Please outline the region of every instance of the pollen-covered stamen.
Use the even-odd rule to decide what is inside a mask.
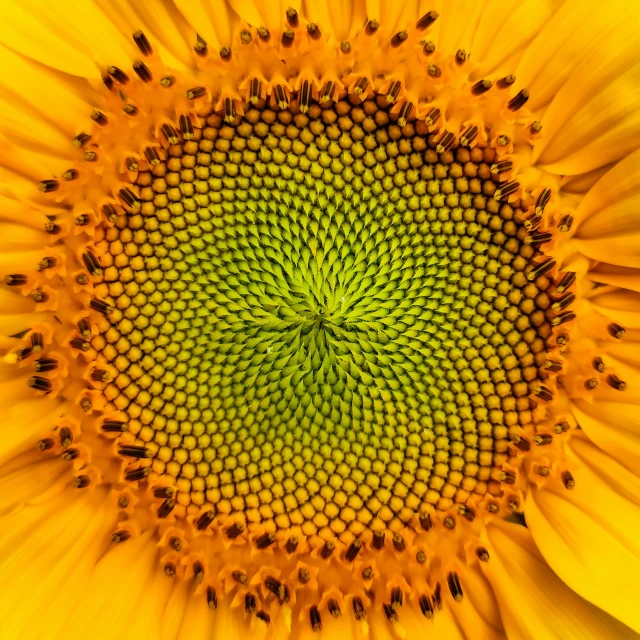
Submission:
[[[486,548],[482,547],[478,547],[476,550],[476,555],[481,562],[487,562],[490,560],[490,556],[488,551]]]
[[[126,188],[123,188],[118,191],[120,197],[124,203],[132,212],[136,212],[140,210],[141,205],[140,201],[134,193],[130,189]]]
[[[290,7],[286,10],[286,14],[287,24],[292,28],[297,28],[299,25],[299,16],[297,11],[294,8]]]
[[[60,234],[62,230],[61,226],[56,223],[52,221],[48,221],[50,222],[45,223],[44,228],[46,232],[47,233],[51,235],[58,235]]]
[[[75,222],[76,226],[86,226],[90,223],[91,219],[89,215],[87,214],[81,214],[75,218]]]
[[[118,449],[118,453],[123,456],[129,457],[142,458],[147,458],[151,457],[151,453],[146,447],[137,445],[121,445]]]
[[[231,60],[232,52],[230,48],[225,46],[221,49],[219,53],[221,60],[227,61],[227,62]]]
[[[501,90],[506,89],[515,83],[516,79],[515,75],[508,75],[496,81],[496,87]]]
[[[213,510],[207,510],[199,516],[196,522],[196,528],[201,531],[206,529],[214,520],[215,514]]]
[[[483,94],[487,92],[491,89],[493,85],[493,81],[486,79],[482,79],[484,80],[480,80],[473,85],[471,91],[472,94],[478,96]]]
[[[452,596],[456,602],[461,602],[463,598],[463,594],[459,579],[457,572],[449,572],[447,576],[447,583]]]
[[[550,242],[553,238],[552,233],[548,232],[536,232],[534,231],[525,237],[524,240],[525,244],[533,246],[539,246],[546,243]]]
[[[399,620],[399,616],[397,612],[393,606],[389,604],[383,603],[383,611],[386,617],[389,621],[398,622]]]
[[[209,609],[213,610],[217,609],[218,603],[216,589],[208,585],[206,593],[207,603]]]
[[[180,129],[183,139],[187,141],[192,140],[194,135],[193,124],[190,115],[181,115],[179,119],[179,125]]]
[[[65,451],[62,455],[62,459],[68,462],[75,460],[80,456],[80,451],[76,448],[70,448]]]
[[[620,340],[624,337],[625,333],[625,329],[621,326],[615,323],[611,323],[607,325],[607,330],[610,336],[616,339]]]
[[[558,223],[557,227],[559,231],[564,232],[570,232],[573,222],[573,217],[570,215],[564,215]]]
[[[533,395],[537,398],[545,402],[551,402],[553,399],[553,392],[547,387],[543,385],[537,385],[533,390]]]
[[[84,153],[84,157],[85,161],[90,162],[95,162],[98,160],[98,156],[96,152],[94,151],[89,150]]]
[[[299,582],[303,584],[307,584],[309,582],[311,578],[310,574],[308,570],[304,568],[300,568],[298,572],[298,578]]]
[[[357,537],[349,546],[346,551],[344,557],[347,562],[353,562],[359,553],[362,548],[362,541]]]
[[[464,130],[460,138],[460,144],[464,146],[469,146],[473,143],[477,136],[479,131],[477,126],[471,125]],[[429,123],[435,123],[440,115],[440,109],[436,109],[429,112],[427,116]]]
[[[319,102],[322,104],[329,102],[333,99],[333,96],[335,88],[335,83],[332,81],[327,81],[323,86],[320,92],[319,97]]]
[[[173,498],[168,498],[161,504],[157,511],[157,516],[159,519],[163,519],[169,516],[171,512],[172,512],[176,505],[176,500]]]
[[[518,94],[509,101],[507,107],[511,111],[516,111],[520,109],[525,105],[529,98],[529,93],[527,89],[522,89]]]
[[[468,59],[468,55],[466,51],[462,49],[461,49],[456,52],[455,59],[455,61],[458,66],[462,66],[467,60]]]
[[[118,544],[124,542],[128,540],[132,537],[131,531],[127,529],[120,529],[111,534],[111,539],[112,543]]]
[[[376,530],[373,532],[372,545],[374,549],[379,551],[384,547],[385,539],[385,532],[380,530]]]
[[[123,110],[127,115],[134,116],[138,114],[139,110],[137,106],[133,104],[129,103],[128,103],[123,106]]]
[[[322,35],[322,33],[318,25],[311,22],[307,24],[307,31],[309,36],[312,40],[316,41],[320,39]]]
[[[566,272],[562,277],[558,283],[555,289],[555,294],[564,294],[572,285],[576,280],[576,272]]]
[[[151,71],[143,61],[139,60],[135,60],[133,64],[133,68],[135,72],[138,76],[143,82],[148,83],[152,81],[153,77]]]
[[[283,583],[274,577],[272,576],[266,576],[264,583],[268,590],[276,596],[278,600],[281,605],[290,600],[290,593],[288,587]]]
[[[551,325],[555,327],[562,325],[573,320],[577,317],[575,313],[570,311],[565,311],[560,313],[551,320]]]
[[[515,180],[501,184],[498,188],[497,188],[493,196],[497,200],[506,200],[512,195],[516,193],[520,187],[520,183]]]
[[[276,541],[276,537],[275,533],[271,532],[266,532],[260,536],[255,540],[255,544],[258,549],[265,549],[272,545]]]
[[[343,54],[347,55],[346,54],[350,53],[351,49],[351,44],[347,41],[342,41],[340,45],[340,50]]]
[[[542,368],[546,371],[552,373],[556,373],[562,371],[563,367],[563,362],[549,358],[548,358],[543,361]]]
[[[439,78],[442,76],[442,72],[441,68],[436,65],[431,64],[427,68],[427,72],[430,77],[435,78]]]
[[[144,479],[149,475],[151,471],[151,467],[140,467],[138,468],[129,470],[125,472],[124,476],[126,481],[133,482],[140,481]]]
[[[138,48],[143,55],[148,56],[153,55],[153,50],[151,45],[148,39],[144,33],[140,29],[133,34],[133,39]]]
[[[83,474],[75,477],[73,481],[73,487],[80,489],[88,487],[91,483],[91,477],[87,475]]]
[[[82,255],[82,259],[87,269],[92,276],[101,276],[103,273],[102,269],[98,260],[94,253],[88,248]]]
[[[92,381],[103,383],[109,382],[111,380],[111,376],[109,372],[104,369],[100,368],[94,368],[90,375]]]
[[[319,554],[322,559],[329,559],[333,553],[335,549],[335,542],[332,540],[327,540],[321,548]]]
[[[4,277],[4,284],[11,286],[21,287],[27,284],[28,280],[27,275],[21,274],[11,274]]]
[[[58,360],[51,358],[39,358],[33,362],[33,369],[38,372],[47,372],[52,371],[58,368],[59,364]]]
[[[391,39],[390,44],[392,48],[396,48],[405,42],[408,38],[408,32],[404,30],[395,34]]]
[[[104,113],[97,109],[94,109],[90,115],[92,120],[98,125],[102,127],[106,126],[109,122],[108,118]]]
[[[575,488],[575,481],[573,476],[570,471],[566,470],[561,472],[561,480],[566,489],[570,490]]]
[[[321,631],[323,627],[319,610],[317,606],[313,605],[310,609],[309,614],[309,618],[312,631]]]
[[[359,95],[363,94],[366,90],[369,84],[369,80],[364,77],[360,77],[357,81],[354,86],[353,91],[355,95]]]
[[[428,57],[434,53],[436,49],[435,45],[432,41],[428,41],[424,43],[423,48],[423,54]]]
[[[552,303],[551,310],[557,312],[561,311],[571,305],[575,300],[576,296],[572,293],[567,293],[559,299]]]
[[[400,552],[404,551],[406,547],[404,540],[404,538],[399,534],[395,534],[392,539],[392,543],[395,549]]]
[[[38,450],[42,452],[50,450],[55,446],[55,441],[51,438],[45,438],[38,441],[37,446]]]
[[[284,48],[289,48],[293,45],[295,38],[295,32],[289,29],[283,32],[281,38],[281,43]]]
[[[202,97],[206,95],[206,88],[202,86],[196,86],[186,91],[185,95],[188,100],[194,100]]]
[[[79,177],[79,173],[77,169],[71,169],[64,172],[62,178],[63,176],[63,180],[67,181],[67,182],[75,180]]]
[[[170,144],[178,144],[180,140],[177,132],[175,128],[171,125],[166,123],[161,126],[161,130],[164,136]]]
[[[51,392],[53,388],[52,382],[48,379],[41,376],[33,376],[28,379],[28,385],[38,391],[46,392],[47,394]]]
[[[549,257],[545,259],[529,271],[526,276],[528,280],[533,281],[551,271],[556,265],[555,259]]]
[[[416,561],[420,564],[425,564],[427,560],[427,556],[425,552],[421,550],[416,553]]]
[[[430,11],[421,17],[416,23],[416,30],[423,31],[430,27],[439,17],[439,13],[436,11]]]
[[[433,526],[433,522],[430,513],[426,512],[421,512],[419,515],[419,523],[421,527],[424,531],[430,531]]]
[[[196,34],[196,42],[193,48],[195,53],[200,57],[206,57],[208,54],[208,46],[206,42],[202,38],[199,34]]]
[[[248,583],[248,579],[247,575],[243,572],[238,570],[234,570],[231,575],[232,579],[239,584],[246,586]]]
[[[288,554],[293,554],[298,547],[299,542],[299,538],[295,535],[289,537],[285,545],[285,549]]]
[[[170,562],[164,564],[164,572],[166,576],[171,578],[176,576],[176,567],[174,563]]]
[[[423,594],[419,596],[418,601],[419,606],[422,613],[426,618],[431,619],[434,614],[434,608],[430,596]]]
[[[247,593],[244,598],[245,608],[245,612],[249,615],[254,614],[257,610],[257,603],[256,596],[251,593]]]
[[[92,298],[89,303],[89,306],[94,310],[103,315],[108,316],[114,312],[114,308],[104,301],[96,298]]]
[[[128,425],[126,422],[119,420],[104,420],[101,425],[101,430],[106,433],[125,433],[128,429]]]
[[[237,522],[232,525],[226,530],[226,536],[231,540],[235,539],[243,533],[245,529],[244,524]]]
[[[610,374],[606,376],[606,381],[607,385],[614,389],[618,391],[625,391],[627,387],[627,384],[614,374]]]
[[[111,78],[120,84],[124,85],[128,84],[129,80],[129,76],[122,70],[115,66],[111,66],[107,68],[107,72]]]

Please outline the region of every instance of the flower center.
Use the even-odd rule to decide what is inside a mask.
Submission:
[[[92,343],[113,374],[104,391],[110,409],[127,412],[129,436],[151,461],[151,482],[177,485],[178,513],[197,514],[201,509],[308,534],[359,536],[363,529],[399,531],[423,511],[466,503],[469,496],[497,492],[495,477],[508,457],[509,428],[532,423],[530,394],[540,383],[538,367],[543,365],[546,338],[551,335],[544,269],[533,270],[540,241],[526,231],[523,210],[500,193],[502,167],[491,148],[470,150],[453,144],[445,151],[420,123],[400,125],[385,96],[312,106],[303,114],[295,104],[277,112],[262,104],[229,124],[213,113],[189,140],[149,149],[150,167],[136,175],[140,201],[112,227],[100,229],[95,248],[103,273],[96,278],[95,294],[110,306]],[[124,456],[139,456],[140,450],[123,444]]]

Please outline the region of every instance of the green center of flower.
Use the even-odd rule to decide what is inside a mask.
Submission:
[[[215,514],[242,514],[250,521],[274,521],[277,528],[300,526],[303,533],[399,529],[427,508],[445,508],[491,490],[491,478],[507,459],[509,427],[531,423],[530,397],[551,328],[545,316],[547,279],[527,277],[538,254],[521,223],[522,210],[493,198],[499,180],[491,149],[471,151],[462,147],[438,153],[432,139],[409,124],[401,128],[383,98],[354,105],[343,101],[324,109],[314,104],[307,114],[254,108],[230,125],[214,114],[192,139],[170,147],[166,159],[158,148],[152,172],[139,172],[140,212],[120,217],[96,244],[104,274],[95,292],[114,308],[93,344],[119,372],[104,390],[111,406],[129,414],[129,429],[150,454],[154,473],[177,479],[178,502],[194,512],[206,504]]]

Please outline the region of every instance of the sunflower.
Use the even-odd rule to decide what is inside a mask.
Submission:
[[[628,639],[640,637],[640,226],[640,13],[634,2],[619,0],[286,0],[5,0],[0,38],[0,279],[0,386],[3,402],[0,448],[0,615],[3,639],[297,639]]]

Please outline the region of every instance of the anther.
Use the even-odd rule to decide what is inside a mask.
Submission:
[[[440,117],[441,113],[440,109],[436,108],[432,108],[425,117],[425,124],[428,126],[432,125],[436,123]]]
[[[101,426],[101,430],[107,433],[125,433],[128,429],[128,425],[126,422],[118,420],[104,420]]]
[[[194,100],[204,96],[206,93],[206,88],[201,86],[197,86],[187,90],[185,94],[187,99]]]
[[[551,305],[551,309],[554,311],[560,311],[564,309],[570,305],[575,301],[575,294],[571,293],[568,293],[558,300]]]
[[[257,31],[260,38],[263,42],[268,42],[270,39],[270,32],[264,27],[259,27]]]
[[[488,562],[490,558],[490,557],[489,553],[487,549],[483,547],[478,547],[476,550],[476,555],[480,561],[484,562]]]
[[[543,212],[548,203],[550,199],[552,194],[551,189],[545,188],[539,195],[536,200],[535,209],[536,213]]]
[[[439,611],[442,607],[441,590],[441,586],[439,582],[435,585],[434,593],[432,598],[433,600],[434,605]]]
[[[434,65],[429,65],[427,68],[427,72],[429,76],[433,78],[437,78],[441,77],[442,73],[442,71],[438,66]]]
[[[372,544],[374,549],[380,550],[384,547],[385,537],[385,532],[380,530],[375,530],[373,533]]]
[[[129,78],[126,73],[125,73],[120,69],[114,66],[107,67],[107,72],[111,78],[120,84],[124,85],[129,82]]]
[[[399,32],[393,36],[390,42],[391,47],[395,48],[399,46],[408,39],[408,32],[403,30]]]
[[[342,41],[340,45],[340,49],[343,54],[348,54],[351,50],[351,46],[349,42],[347,41]]]
[[[396,100],[398,95],[401,88],[401,83],[398,81],[393,81],[389,88],[389,90],[386,95],[385,99],[388,104],[393,104]]]
[[[261,82],[258,78],[251,79],[250,88],[250,95],[249,99],[252,104],[257,104],[260,100],[261,86]]]
[[[259,549],[265,549],[272,545],[276,540],[276,535],[272,532],[266,532],[257,538],[255,540],[256,547]]]
[[[38,289],[35,289],[31,294],[32,299],[37,303],[42,303],[47,302],[49,298],[48,294]]]
[[[170,75],[171,76],[166,76],[160,79],[160,85],[164,88],[168,88],[172,87],[175,83],[176,81],[175,77]]]
[[[322,631],[322,625],[320,613],[317,606],[313,605],[310,610],[309,614],[311,627],[313,631]]]
[[[303,113],[307,113],[311,102],[312,93],[311,92],[311,84],[308,80],[304,80],[302,84],[300,89],[298,98],[300,111]]]
[[[129,506],[130,500],[128,496],[126,495],[121,495],[118,499],[118,505],[121,509],[125,509]]]
[[[157,511],[157,518],[163,519],[167,517],[173,510],[176,504],[176,499],[170,498],[164,501],[160,506]]]
[[[218,604],[216,591],[214,587],[208,586],[206,591],[207,603],[209,609],[213,610],[217,609]]]
[[[516,193],[520,187],[520,183],[515,180],[509,182],[500,184],[499,188],[495,191],[493,196],[495,200],[505,200],[510,196]]]
[[[362,541],[358,538],[352,541],[352,542],[347,549],[345,553],[345,560],[348,562],[352,562],[356,558],[362,547]]]
[[[226,46],[220,50],[220,58],[223,60],[228,61],[231,59],[231,55],[232,53],[230,48]]]
[[[105,85],[108,89],[110,92],[114,85],[114,83],[113,79],[109,76],[107,75],[102,77],[102,80]]]
[[[33,353],[33,348],[31,347],[24,347],[26,348],[18,349],[15,353],[16,357],[19,362],[24,360],[31,356]]]
[[[27,284],[28,279],[26,275],[20,274],[11,274],[4,277],[4,283],[9,286],[23,286]]]
[[[461,602],[463,598],[463,594],[457,572],[449,572],[447,577],[447,581],[449,589],[452,595],[456,602]]]
[[[299,19],[298,12],[294,8],[290,7],[286,10],[287,24],[292,28],[297,28],[299,25]]]
[[[85,397],[79,402],[80,407],[84,412],[88,413],[92,408],[92,402],[90,398],[89,397]]]
[[[62,228],[57,223],[50,221],[44,224],[44,226],[45,232],[51,235],[57,235],[61,232]]]
[[[179,537],[175,536],[174,536],[169,539],[169,546],[176,551],[180,552],[182,550],[183,546],[182,541]]]
[[[124,203],[133,211],[138,211],[140,208],[140,202],[133,192],[127,188],[123,188],[119,190],[119,194]]]
[[[498,146],[502,147],[506,147],[510,142],[510,138],[508,136],[504,135],[500,135],[499,137],[498,135],[497,142]]]
[[[335,549],[335,543],[331,540],[327,540],[324,544],[319,553],[320,557],[324,559],[329,559],[333,553]]]
[[[456,61],[457,66],[462,66],[467,60],[468,59],[468,55],[466,51],[462,49],[461,49],[456,52],[455,62]]]
[[[307,26],[307,30],[308,34],[312,40],[318,40],[321,36],[321,32],[317,24],[315,23],[308,23]]]
[[[550,389],[549,389],[543,385],[540,385],[534,389],[533,394],[538,398],[544,401],[549,402],[553,399],[553,394]]]
[[[400,552],[404,551],[406,547],[405,544],[403,537],[399,534],[395,534],[392,539],[392,542],[395,549]]]
[[[111,542],[117,544],[127,541],[131,538],[131,532],[125,529],[121,529],[111,534]]]
[[[570,471],[566,470],[561,473],[561,480],[566,489],[570,490],[575,488],[575,481]]]
[[[59,188],[60,184],[58,180],[52,179],[44,180],[40,182],[38,186],[39,190],[45,193],[56,192]]]
[[[419,564],[423,564],[426,562],[427,558],[426,553],[422,550],[421,550],[416,553],[416,560]]]
[[[399,621],[399,617],[397,612],[392,605],[383,603],[383,610],[386,616],[389,621],[397,622]]]
[[[429,56],[433,54],[434,53],[436,49],[435,44],[431,41],[427,41],[423,46],[423,52],[425,56]]]
[[[391,592],[391,596],[390,600],[391,606],[394,610],[402,606],[403,602],[403,594],[402,590],[398,587],[394,587]]]
[[[433,526],[431,516],[428,512],[424,511],[419,514],[419,522],[423,530],[430,531]]]
[[[597,378],[590,378],[585,381],[584,386],[587,390],[591,390],[597,387],[599,382]]]
[[[248,579],[246,574],[238,570],[234,570],[231,575],[232,579],[239,584],[246,585],[248,584]]]
[[[53,439],[49,438],[45,438],[38,441],[37,446],[38,450],[42,452],[53,448],[55,444]]]
[[[138,161],[136,158],[132,157],[128,157],[125,159],[125,163],[129,171],[138,171],[139,167]]]
[[[555,291],[556,294],[562,294],[575,282],[576,278],[576,272],[566,272],[561,279],[557,285]]]
[[[146,466],[130,470],[125,473],[125,480],[130,482],[139,481],[144,479],[148,476],[151,471],[151,466]]]
[[[85,146],[91,139],[91,135],[84,133],[80,133],[73,139],[73,143],[77,148],[81,148]]]
[[[412,102],[405,102],[401,108],[398,117],[398,125],[403,128],[406,125],[413,114],[414,106]]]
[[[460,138],[460,144],[464,146],[470,146],[476,138],[478,134],[478,127],[474,125],[471,125],[463,132]]]
[[[236,539],[239,535],[243,533],[245,527],[242,523],[237,522],[232,525],[226,530],[226,534],[229,539]]]
[[[143,55],[148,56],[152,55],[153,51],[150,43],[148,39],[144,33],[140,29],[133,34],[133,38],[135,43]]]
[[[374,574],[373,569],[371,566],[367,566],[362,569],[361,575],[364,580],[370,580],[372,579]]]
[[[375,20],[370,20],[366,23],[365,27],[365,31],[366,35],[372,35],[377,32],[380,26],[379,21],[374,19]]]
[[[104,301],[96,298],[92,298],[89,303],[90,307],[99,313],[106,316],[114,312],[114,308]]]
[[[600,373],[603,373],[606,367],[604,362],[602,358],[598,357],[594,357],[592,361],[592,365],[594,369]]]
[[[511,485],[515,484],[516,476],[514,472],[502,470],[498,476],[500,481],[505,483]]]
[[[91,484],[91,480],[90,476],[86,475],[79,475],[74,478],[73,482],[73,486],[78,489],[85,488]]]
[[[38,266],[38,270],[40,271],[55,267],[57,264],[57,259],[54,257],[44,257],[40,262]]]
[[[206,42],[202,39],[200,35],[196,34],[196,42],[194,46],[194,51],[199,57],[203,57],[207,56],[208,52],[208,46]]]
[[[289,48],[292,46],[295,39],[295,32],[291,30],[285,30],[282,34],[281,39],[281,43],[284,48]]]
[[[562,362],[560,361],[548,358],[543,361],[542,368],[547,371],[554,373],[560,372],[562,370],[563,366]]]
[[[368,79],[364,77],[360,77],[362,78],[359,78],[355,85],[353,90],[355,95],[361,95],[366,89],[369,83]]]
[[[28,379],[28,385],[38,391],[42,391],[46,393],[50,393],[53,387],[51,381],[46,378],[39,376],[34,376]]]
[[[147,448],[143,446],[133,445],[121,445],[118,450],[118,453],[123,456],[129,457],[142,458],[147,458],[151,457],[151,452]]]
[[[340,618],[342,614],[341,610],[337,601],[333,598],[328,601],[327,605],[329,612],[334,618]]]
[[[81,214],[75,218],[75,222],[76,226],[85,226],[89,224],[90,220],[90,216],[87,214]]]
[[[271,620],[271,616],[266,612],[263,610],[256,612],[256,617],[261,620],[266,624],[269,624]]]
[[[176,567],[174,563],[169,562],[164,565],[164,572],[167,577],[175,577],[176,573]]]
[[[472,88],[471,91],[472,94],[477,96],[481,95],[485,93],[491,89],[493,85],[492,81],[487,79],[483,79],[475,83]]]
[[[443,521],[443,523],[444,527],[450,530],[454,530],[456,526],[456,522],[454,518],[450,516],[446,516]]]
[[[103,369],[95,368],[91,373],[91,379],[97,382],[106,383],[111,379],[109,372]]]
[[[123,111],[127,114],[133,116],[137,115],[138,111],[138,109],[135,105],[128,103],[123,106]]]
[[[553,235],[549,232],[534,232],[524,237],[524,243],[528,245],[534,246],[538,246],[546,243],[552,240]]]
[[[510,160],[504,160],[491,165],[490,170],[491,174],[496,175],[510,171],[513,169],[513,162]]]
[[[455,141],[455,135],[451,132],[444,130],[441,135],[436,145],[436,152],[440,154],[444,153],[450,150],[453,145]]]
[[[71,338],[70,345],[71,347],[85,352],[89,350],[91,346],[89,342],[81,338]]]
[[[496,83],[497,89],[503,90],[515,83],[516,77],[513,75],[509,75],[499,79]]]
[[[617,339],[622,339],[625,334],[625,329],[621,326],[615,323],[610,323],[607,328],[609,335]]]
[[[193,125],[192,124],[191,117],[188,115],[181,115],[179,119],[179,125],[182,136],[184,140],[192,140],[194,135]]]
[[[267,576],[264,582],[267,589],[277,597],[281,605],[290,600],[290,594],[289,590],[287,586],[273,576]]]
[[[534,441],[537,446],[547,446],[553,442],[553,436],[550,434],[542,433],[538,434],[534,437]]]
[[[527,279],[530,281],[533,281],[551,271],[556,265],[556,261],[552,258],[548,258],[531,269],[527,275]]]
[[[416,30],[422,31],[430,27],[438,18],[440,14],[436,11],[430,11],[423,16],[417,21],[416,26]]]
[[[536,471],[540,476],[544,477],[548,477],[550,473],[550,469],[548,466],[544,465],[541,465],[537,466]]]
[[[91,117],[93,121],[100,126],[106,126],[108,123],[108,118],[102,112],[97,109],[94,109],[91,114]]]
[[[74,448],[66,450],[61,457],[66,461],[72,461],[76,459],[77,459],[80,454],[79,450],[75,448]]]
[[[297,536],[294,535],[289,537],[286,543],[285,548],[286,552],[290,554],[294,553],[296,550],[298,546],[299,541]]]
[[[33,367],[35,371],[40,372],[48,372],[57,369],[59,364],[58,361],[52,358],[39,358],[33,362]]]
[[[142,81],[146,83],[150,82],[153,78],[152,74],[150,70],[145,63],[139,60],[135,60],[133,64],[133,68],[136,73]]]
[[[562,421],[554,425],[554,432],[559,435],[568,431],[570,428],[569,424],[565,421]]]
[[[74,169],[70,169],[66,171],[65,171],[62,176],[65,181],[72,181],[77,179],[79,175],[79,174],[78,170]]]
[[[145,148],[144,153],[148,163],[151,166],[156,166],[160,164],[162,160],[156,148],[150,146]]]
[[[362,599],[358,596],[353,598],[352,605],[354,616],[357,621],[364,620],[366,617],[366,610],[363,603]]]
[[[558,223],[557,227],[559,231],[563,232],[567,232],[571,229],[573,222],[573,217],[570,215],[564,215]]]
[[[92,162],[96,162],[98,158],[97,152],[93,151],[86,151],[84,155],[84,157],[85,161]]]
[[[167,140],[170,144],[178,144],[180,140],[177,132],[175,128],[171,125],[166,123],[161,126],[161,130],[163,134]]]
[[[320,104],[328,102],[332,100],[335,87],[335,82],[331,81],[326,82],[321,91],[319,96],[319,100]]]
[[[99,262],[94,253],[89,249],[82,254],[82,260],[90,274],[95,276],[96,275],[100,276],[103,272]]]
[[[542,129],[542,124],[538,121],[534,121],[529,127],[529,132],[531,135],[535,135],[539,133]]]
[[[85,318],[83,318],[78,321],[77,326],[78,330],[82,336],[85,340],[89,340],[92,336],[91,327],[89,321]]]
[[[197,561],[193,563],[192,567],[194,575],[194,580],[197,585],[201,584],[204,578],[204,567],[201,562]]]
[[[434,613],[433,604],[432,606],[431,598],[427,595],[423,594],[419,596],[418,601],[422,614],[429,619],[433,618]]]
[[[513,98],[509,102],[507,106],[509,110],[513,111],[517,111],[525,105],[529,98],[529,93],[527,89],[523,89]]]
[[[276,103],[280,109],[284,110],[288,108],[289,104],[289,100],[287,95],[282,85],[279,84],[274,87],[274,92],[276,100]]]
[[[467,520],[471,523],[475,518],[475,511],[471,508],[466,505],[459,504],[458,507],[458,513]]]
[[[201,531],[205,529],[213,522],[215,515],[213,510],[208,510],[200,515],[196,522],[196,528]]]
[[[304,568],[300,568],[298,572],[298,579],[300,583],[305,584],[309,582],[311,577],[309,572],[308,570]]]
[[[627,387],[627,384],[614,374],[609,374],[606,378],[606,383],[612,388],[618,391],[625,391]]]
[[[555,327],[564,324],[573,320],[577,317],[576,314],[570,311],[566,311],[561,313],[554,317],[551,321],[551,325]]]

